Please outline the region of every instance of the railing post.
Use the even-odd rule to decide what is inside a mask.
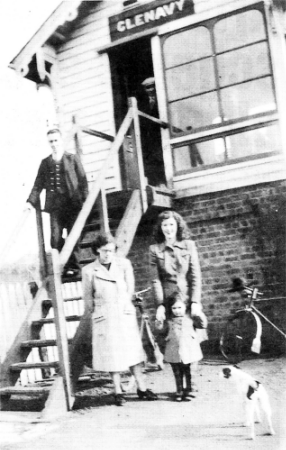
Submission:
[[[108,169],[113,162],[118,153],[119,149],[122,145],[123,139],[129,128],[132,121],[131,113],[129,110],[121,126],[113,143],[106,159],[104,162],[100,172],[78,216],[73,227],[66,240],[60,255],[60,262],[62,266],[66,263],[76,243],[79,238],[85,223],[97,198],[105,179]]]
[[[40,207],[40,201],[36,206],[36,214],[37,232],[38,238],[39,254],[40,268],[40,272],[41,280],[43,281],[46,277],[48,274],[48,267],[46,254],[45,249],[45,245],[43,228],[43,224],[42,213]]]
[[[138,189],[139,172],[138,171],[137,162],[135,153],[136,153],[134,138],[134,133],[129,132],[124,138],[123,145],[124,172],[126,181],[126,188],[131,190]]]
[[[81,131],[80,127],[78,123],[77,117],[75,115],[72,117],[72,121],[74,125],[75,131],[74,136],[76,151],[77,155],[81,158],[83,153],[82,150],[82,142]]]
[[[72,409],[74,398],[72,396],[72,392],[70,374],[69,354],[67,334],[66,331],[66,323],[64,309],[64,305],[62,293],[61,276],[61,269],[58,249],[52,249],[53,275],[50,279],[50,292],[52,299],[54,311],[57,345],[58,349],[60,376],[62,376],[66,402],[66,408],[68,411]]]
[[[101,189],[98,200],[99,206],[99,210],[101,229],[105,232],[110,232],[109,227],[108,212],[106,196],[105,190],[106,189],[102,188]]]
[[[133,119],[133,123],[131,129],[132,140],[134,144],[134,148],[137,168],[138,172],[138,187],[140,191],[141,200],[142,206],[144,213],[148,207],[146,189],[146,182],[145,178],[143,161],[141,140],[140,127],[138,111],[136,98],[132,97],[129,100],[129,107],[131,108]]]

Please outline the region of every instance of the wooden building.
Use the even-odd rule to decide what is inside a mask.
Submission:
[[[134,264],[138,288],[148,286],[148,244],[151,240],[150,229],[158,210],[171,206],[184,216],[188,222],[199,250],[203,276],[203,303],[210,322],[209,328],[210,342],[216,343],[221,326],[237,298],[227,292],[232,276],[242,275],[276,297],[285,295],[285,255],[286,165],[286,91],[285,2],[281,0],[137,0],[119,1],[63,1],[10,64],[13,68],[36,83],[48,85],[53,93],[60,126],[64,133],[71,136],[66,149],[80,153],[92,189],[97,190],[94,201],[102,186],[112,204],[122,203],[119,192],[139,192],[127,209],[127,220],[118,235],[125,254],[131,248],[129,255]],[[154,76],[158,102],[159,118],[155,123],[160,126],[166,187],[149,186],[144,174],[144,148],[141,156],[140,126],[142,122],[141,105],[145,102],[142,81]],[[266,307],[281,323],[285,315],[284,300]],[[101,217],[106,228],[108,214],[103,207]],[[69,250],[69,243],[62,256],[64,261]],[[80,230],[74,232],[74,241],[80,235]],[[116,148],[110,158],[110,148]],[[100,203],[105,204],[104,193]]]

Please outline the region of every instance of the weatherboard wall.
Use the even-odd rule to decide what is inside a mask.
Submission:
[[[58,49],[58,60],[60,103],[60,108],[63,128],[66,133],[71,129],[73,116],[77,117],[79,124],[115,136],[115,131],[110,70],[108,56],[98,54],[97,49],[109,42],[108,16],[118,11],[121,6],[121,2],[86,2],[86,15],[82,19],[76,20],[74,29],[68,41]],[[111,144],[107,141],[82,133],[81,140],[81,145],[83,152],[82,160],[90,183],[95,180],[106,157]],[[115,160],[107,175],[106,190],[119,190],[121,186],[118,160]],[[70,143],[71,151],[74,144]]]

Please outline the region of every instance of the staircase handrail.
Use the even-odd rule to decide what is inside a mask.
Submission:
[[[163,121],[162,120],[148,114],[143,112],[138,109],[138,115],[147,119],[151,120],[152,122],[156,123],[161,127],[165,129],[169,128],[169,124],[167,122]]]
[[[70,233],[67,237],[63,248],[60,254],[60,261],[61,267],[64,267],[70,256],[80,236],[90,213],[99,194],[108,170],[119,150],[123,142],[124,137],[128,130],[132,122],[133,118],[132,108],[129,108],[127,113],[124,119],[105,160],[98,176],[91,189]]]

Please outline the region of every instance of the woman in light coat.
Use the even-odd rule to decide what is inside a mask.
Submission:
[[[94,262],[84,267],[82,274],[84,302],[86,313],[92,314],[92,344],[93,368],[97,371],[110,372],[115,387],[115,402],[119,407],[125,402],[120,383],[120,373],[130,369],[137,382],[137,393],[140,399],[156,400],[158,396],[146,388],[142,373],[142,363],[145,357],[140,337],[135,308],[131,301],[134,293],[134,278],[132,266],[129,260],[115,256],[116,244],[111,234],[99,234],[94,242],[93,251],[99,256]]]

